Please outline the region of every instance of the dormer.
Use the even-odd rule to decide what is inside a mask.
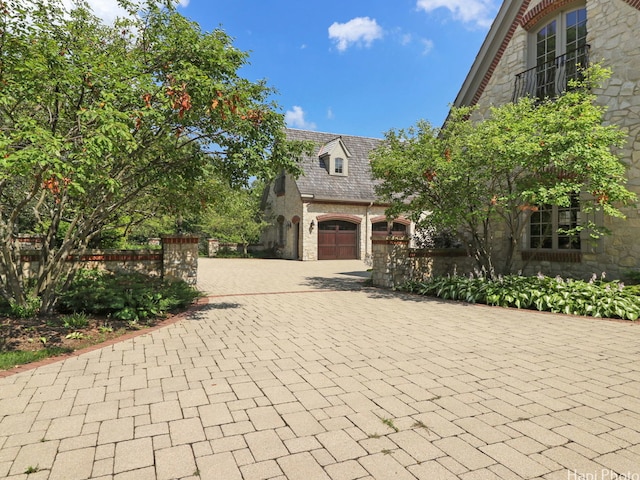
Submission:
[[[339,137],[324,145],[320,150],[319,155],[321,162],[325,167],[330,175],[337,176],[348,176],[348,160],[352,155],[346,147],[341,137]]]

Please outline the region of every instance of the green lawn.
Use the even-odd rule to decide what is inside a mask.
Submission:
[[[6,370],[16,366],[44,359],[50,357],[72,352],[73,350],[69,348],[55,347],[49,347],[51,348],[46,348],[36,351],[0,351],[0,370]]]

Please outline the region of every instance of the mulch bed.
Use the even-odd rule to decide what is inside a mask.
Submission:
[[[32,318],[30,319],[0,318],[0,351],[36,351],[46,347],[59,347],[74,350],[82,349],[86,347],[111,340],[130,332],[154,325],[163,319],[157,319],[149,323],[137,325],[130,325],[128,321],[106,318],[90,318],[86,327],[72,329],[64,327],[62,316],[58,315]]]

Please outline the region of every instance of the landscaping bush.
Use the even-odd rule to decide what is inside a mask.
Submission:
[[[59,303],[59,312],[83,312],[87,314],[103,315],[132,322],[160,316],[164,314],[190,305],[200,294],[196,289],[181,281],[166,282],[159,278],[135,273],[121,273],[115,274],[110,272],[97,270],[82,270],[77,272],[69,287],[65,291],[60,292]]]
[[[617,281],[607,282],[593,278],[588,282],[579,280],[548,277],[541,275],[530,277],[511,275],[492,279],[480,276],[463,277],[459,276],[437,277],[424,281],[409,281],[399,289],[410,292],[447,299],[505,307],[512,307],[577,315],[635,320],[640,317],[640,300],[637,289],[626,287]]]

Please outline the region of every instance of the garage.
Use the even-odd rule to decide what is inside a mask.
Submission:
[[[318,223],[318,260],[351,259],[358,259],[357,236],[357,224],[342,220],[331,220]]]

